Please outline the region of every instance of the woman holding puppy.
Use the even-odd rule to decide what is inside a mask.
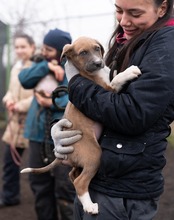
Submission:
[[[118,74],[132,65],[138,66],[142,74],[138,79],[126,85],[120,93],[116,94],[105,90],[91,81],[80,76],[75,68],[70,63],[66,71],[69,82],[69,99],[77,108],[90,118],[103,124],[104,130],[99,142],[102,149],[101,163],[98,172],[90,184],[90,193],[93,202],[99,203],[99,215],[89,215],[83,211],[80,202],[76,198],[75,205],[75,220],[90,220],[94,219],[101,220],[105,219],[114,220],[152,220],[157,211],[159,198],[163,192],[164,188],[164,182],[162,171],[166,163],[164,155],[167,146],[167,142],[166,138],[170,135],[170,124],[174,119],[174,76],[173,72],[174,66],[174,37],[173,0],[115,0],[116,13],[116,17],[119,23],[112,36],[106,58],[106,64],[110,67],[111,71],[116,70]],[[57,130],[56,136],[52,131],[52,136],[55,142],[55,154],[58,158],[62,158],[73,151],[74,137],[77,141],[81,136],[78,130],[76,137],[70,134],[66,137],[63,127],[72,127],[70,122],[61,120],[52,127]],[[67,147],[61,145],[62,141],[64,142]]]

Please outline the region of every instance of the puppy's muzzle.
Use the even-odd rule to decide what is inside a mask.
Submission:
[[[101,60],[97,60],[99,61],[92,61],[86,64],[86,68],[85,68],[87,72],[91,72],[92,73],[93,72],[101,69],[104,68],[104,62]]]

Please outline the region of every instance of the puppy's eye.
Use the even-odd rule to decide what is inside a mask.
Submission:
[[[96,46],[95,49],[95,51],[100,51],[102,49],[98,46]]]
[[[87,55],[88,52],[86,51],[82,51],[78,54],[81,56],[83,56]]]

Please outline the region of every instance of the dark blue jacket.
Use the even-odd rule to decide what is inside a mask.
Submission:
[[[44,142],[45,138],[46,112],[47,108],[40,108],[40,106],[37,101],[35,97],[34,98],[32,102],[27,116],[24,134],[25,137],[32,141],[40,142]],[[22,85],[25,89],[28,89],[35,88],[38,82],[49,73],[49,70],[47,61],[43,61],[38,63],[34,63],[32,67],[22,70],[19,75],[19,79]],[[51,114],[51,120],[46,122],[49,123],[53,120],[56,119],[61,119],[64,113],[64,111],[58,111],[53,104],[50,108]],[[57,104],[61,107],[65,107],[68,101],[68,95],[66,94],[56,99]],[[59,82],[59,85],[67,85],[67,80],[65,76],[63,82]],[[51,137],[49,142],[53,143]]]
[[[103,124],[104,126],[104,131],[100,140],[100,144],[102,148],[101,164],[98,172],[92,181],[91,188],[111,196],[122,197],[136,199],[147,199],[160,196],[163,191],[164,181],[162,174],[162,170],[166,163],[164,154],[167,144],[166,138],[170,133],[170,124],[174,118],[174,27],[165,27],[154,33],[151,37],[145,36],[141,43],[144,42],[133,54],[130,60],[130,65],[135,65],[140,68],[142,75],[137,80],[133,81],[119,94],[109,92],[87,79],[78,75],[72,78],[69,84],[69,99],[77,108],[90,118]]]

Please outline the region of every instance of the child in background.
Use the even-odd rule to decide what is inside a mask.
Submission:
[[[42,84],[41,80],[52,73],[52,74],[57,80],[57,85],[67,85],[67,81],[64,70],[64,66],[60,62],[61,53],[65,44],[71,44],[71,37],[69,33],[56,28],[56,29],[50,31],[45,35],[43,40],[42,55],[45,58],[39,62],[33,63],[32,67],[22,70],[19,75],[19,79],[24,88],[29,89],[33,88],[36,89],[35,96],[32,103],[27,117],[24,135],[29,139],[29,150],[30,148],[29,163],[29,167],[43,167],[55,159],[53,152],[54,145],[50,135],[50,122],[56,118],[61,119],[64,113],[64,110],[68,101],[68,94],[63,94],[58,98],[56,99],[57,105],[61,107],[62,110],[58,110],[53,104],[48,92],[42,91],[46,94],[42,95],[36,88],[39,82]],[[75,193],[74,189],[68,178],[66,179],[64,175],[68,177],[69,167],[62,167],[64,172],[61,175],[57,168],[52,171],[38,175],[36,174],[29,174],[30,185],[35,197],[35,208],[38,220],[68,220],[72,219],[72,205]],[[60,180],[63,185],[67,194],[62,194],[60,187],[56,184],[60,182]],[[57,203],[57,197],[59,205],[59,209]],[[59,217],[61,212],[62,218]],[[63,204],[65,208],[62,208]]]

